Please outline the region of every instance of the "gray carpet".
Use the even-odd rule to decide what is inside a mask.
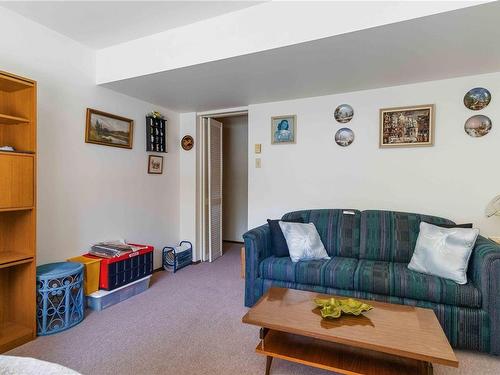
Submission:
[[[29,356],[63,365],[87,375],[116,374],[264,374],[265,359],[254,352],[258,337],[258,328],[241,324],[241,318],[247,310],[243,305],[244,282],[240,277],[239,245],[233,245],[232,249],[212,264],[207,263],[189,266],[175,274],[160,272],[154,274],[151,287],[148,291],[100,312],[90,312],[83,322],[70,330],[51,336],[40,337],[34,341],[9,352],[9,355]],[[457,351],[460,369],[435,366],[435,374],[466,374],[477,375],[500,374],[500,358],[471,352]],[[321,374],[325,375],[329,372],[279,360],[274,360],[272,375],[296,374],[306,375]]]

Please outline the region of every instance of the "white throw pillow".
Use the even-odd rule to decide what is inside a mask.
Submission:
[[[330,259],[322,242],[319,234],[314,224],[312,223],[296,223],[279,221],[279,223],[287,244],[292,262],[296,262],[304,260],[325,259]]]
[[[444,228],[423,222],[420,222],[420,231],[417,241],[414,253],[408,267],[411,270],[448,279],[460,284],[466,284],[468,263],[479,232],[479,229],[457,228]]]

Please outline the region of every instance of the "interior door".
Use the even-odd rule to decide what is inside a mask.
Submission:
[[[209,261],[211,262],[222,256],[222,201],[223,155],[222,147],[223,143],[222,123],[212,119],[208,119],[207,137],[208,155],[208,239]]]

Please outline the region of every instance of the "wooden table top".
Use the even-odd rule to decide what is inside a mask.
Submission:
[[[364,301],[375,308],[359,316],[343,315],[337,319],[323,319],[313,300],[318,297],[324,298],[329,296],[316,293],[291,289],[273,287],[254,305],[242,319],[243,323],[250,324],[275,330],[347,345],[357,348],[365,349],[428,362],[458,367],[458,361],[433,311],[429,309],[372,301]]]

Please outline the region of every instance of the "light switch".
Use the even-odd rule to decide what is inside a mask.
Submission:
[[[255,144],[255,154],[260,154],[261,152],[261,144]]]
[[[257,168],[261,168],[261,160],[260,158],[256,158],[255,161],[255,167]]]

